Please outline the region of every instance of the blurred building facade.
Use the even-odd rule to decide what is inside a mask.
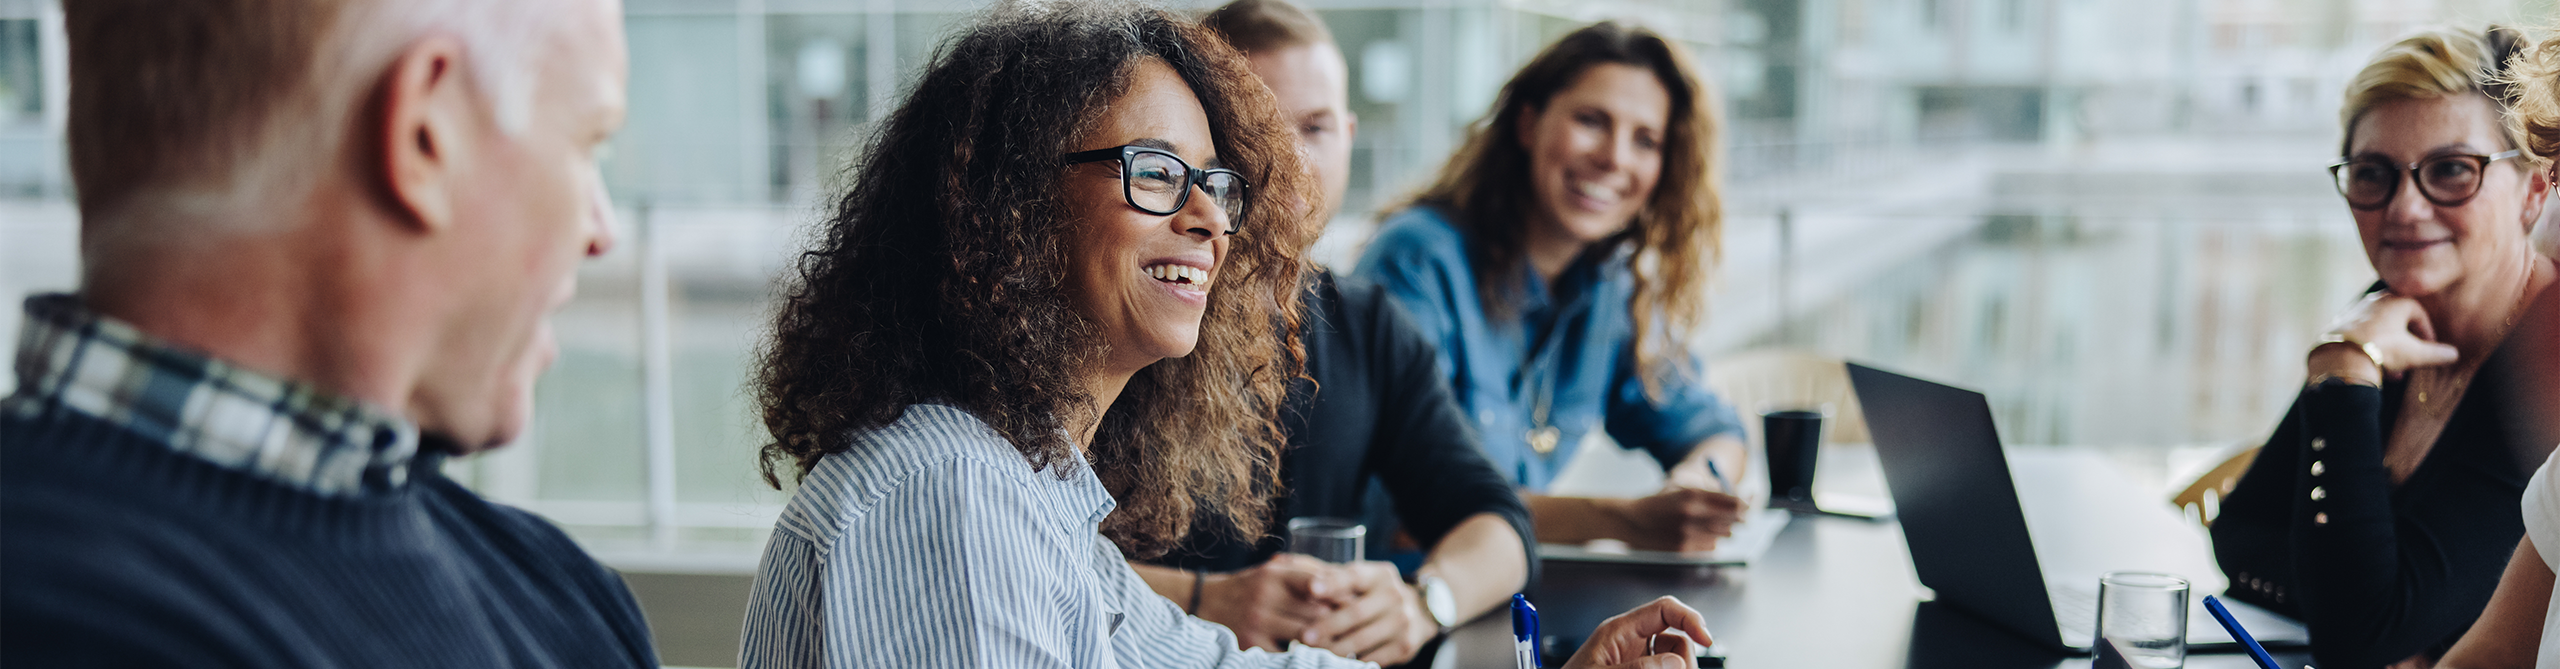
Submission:
[[[656,74],[633,85],[633,113],[608,175],[619,197],[673,203],[753,202],[804,205],[823,194],[874,119],[884,116],[948,30],[988,3],[899,0],[633,0],[626,5],[635,71]],[[1634,19],[1709,53],[1720,40],[1722,8],[1716,3],[1661,0],[1577,2],[1467,0],[1313,1],[1343,46],[1351,70],[1352,106],[1364,123],[1355,149],[1354,210],[1390,199],[1449,152],[1464,126],[1481,115],[1504,77],[1543,44],[1577,25],[1599,18]],[[1215,3],[1185,0],[1170,3],[1181,11],[1204,11]]]
[[[1335,31],[1351,64],[1354,109],[1363,117],[1351,210],[1365,211],[1393,200],[1431,169],[1482,113],[1506,75],[1551,39],[1590,20],[1621,19],[1648,25],[1687,44],[1716,77],[1729,120],[1736,178],[1775,173],[1871,148],[1954,142],[2070,142],[2110,135],[2242,130],[2333,131],[2334,100],[2348,73],[2376,47],[2413,28],[2443,22],[2550,22],[2558,0],[1310,0]],[[618,198],[674,204],[807,204],[824,191],[872,119],[886,112],[947,30],[988,4],[988,0],[629,0],[626,5],[633,71],[631,123],[618,140],[607,174]],[[61,153],[66,66],[56,6],[48,0],[0,0],[0,195],[61,198],[70,188]],[[1178,10],[1205,10],[1207,0],[1172,0]]]
[[[1725,0],[1721,40],[1705,51],[1716,57],[1737,129],[1733,150],[1737,177],[1801,169],[1807,164],[1883,149],[1982,142],[2027,142],[2063,146],[2115,137],[2173,134],[2336,133],[2335,108],[2347,79],[2375,49],[2414,29],[2434,24],[2522,23],[2541,26],[2560,16],[2552,0]]]
[[[0,0],[0,197],[29,198],[60,197],[69,191],[61,137],[67,118],[67,48],[62,38],[59,9],[51,3],[23,0]]]

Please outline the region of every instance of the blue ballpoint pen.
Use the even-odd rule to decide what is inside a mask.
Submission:
[[[1515,638],[1515,668],[1520,669],[1540,669],[1537,649],[1538,629],[1538,615],[1536,609],[1528,602],[1523,594],[1515,594],[1510,605],[1513,631]]]
[[[2258,665],[2263,669],[2282,669],[2272,657],[2237,621],[2215,596],[2206,596],[2203,600],[2205,607],[2230,634],[2245,647]]]
[[[1720,492],[1732,495],[1736,492],[1731,482],[1721,471],[1713,459],[1708,458],[1705,464],[1710,474],[1721,488]]]

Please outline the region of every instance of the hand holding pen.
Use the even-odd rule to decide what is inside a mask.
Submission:
[[[1623,540],[1633,549],[1690,553],[1713,551],[1720,538],[1730,536],[1750,504],[1740,497],[1732,475],[1736,471],[1729,459],[1742,457],[1740,442],[1720,437],[1698,447],[1691,456],[1667,472],[1665,486],[1657,492],[1640,498],[1592,500],[1607,513],[1614,527],[1600,527],[1593,532],[1599,536]],[[1729,452],[1726,458],[1712,457],[1710,452]]]
[[[1742,499],[1726,492],[1674,484],[1667,486],[1655,494],[1640,498],[1620,501],[1626,510],[1625,519],[1631,530],[1628,543],[1636,549],[1699,552],[1713,550],[1720,538],[1730,536],[1746,508]]]

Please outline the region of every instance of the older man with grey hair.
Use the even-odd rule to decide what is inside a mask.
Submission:
[[[79,194],[84,268],[79,293],[30,297],[16,358],[17,392],[0,402],[0,663],[12,666],[655,666],[646,626],[626,587],[555,528],[524,512],[490,504],[439,474],[439,462],[509,441],[527,424],[532,381],[555,354],[545,318],[573,293],[575,267],[613,242],[593,152],[622,122],[626,68],[618,5],[610,0],[84,0],[64,4],[71,54],[70,156]]]

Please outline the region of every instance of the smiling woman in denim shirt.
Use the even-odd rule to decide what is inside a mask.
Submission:
[[[1649,30],[1604,22],[1576,30],[1548,48],[1503,87],[1491,118],[1479,124],[1433,185],[1385,221],[1357,270],[1395,296],[1439,346],[1439,366],[1482,431],[1488,457],[1527,492],[1536,532],[1544,541],[1574,543],[1600,538],[1621,539],[1640,549],[1709,550],[1740,516],[1743,504],[1722,481],[1737,481],[1748,458],[1736,412],[1704,386],[1704,371],[1683,347],[1703,322],[1706,277],[1717,254],[1721,212],[1711,154],[1715,133],[1711,99],[1683,51]],[[1632,500],[1540,496],[1584,436],[1596,428],[1655,457],[1671,475],[1662,492]]]

